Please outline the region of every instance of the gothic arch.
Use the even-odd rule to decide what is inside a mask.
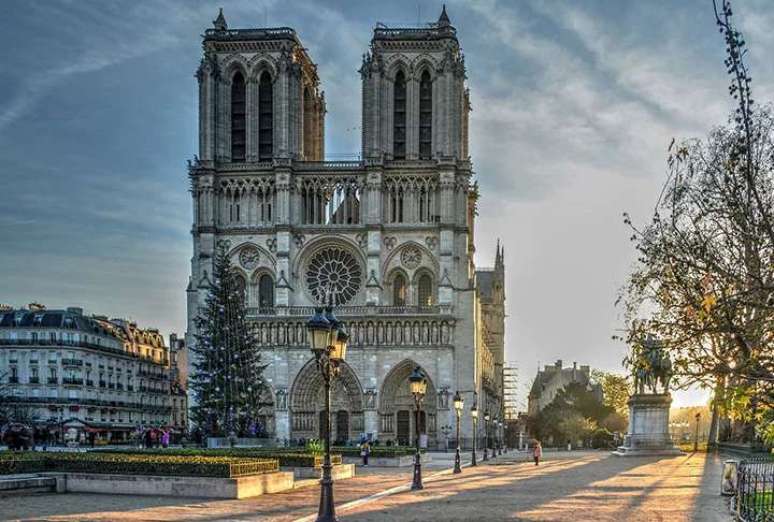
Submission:
[[[320,416],[324,409],[324,382],[315,360],[311,358],[301,369],[294,380],[290,393],[291,437],[317,438],[320,433]],[[359,380],[351,366],[342,360],[340,364],[340,375],[332,381],[331,396],[334,438],[340,441],[350,440],[363,431],[363,411],[364,407],[363,390]],[[347,433],[342,433],[341,426],[337,427],[335,416],[338,412],[347,412],[348,424]]]
[[[412,77],[411,70],[410,61],[404,54],[399,54],[393,56],[387,66],[385,75],[388,80],[393,83],[398,72],[402,70],[405,76],[407,81]]]
[[[430,440],[434,440],[437,436],[436,423],[437,423],[438,397],[437,391],[427,371],[411,359],[405,359],[396,365],[389,371],[382,384],[379,395],[379,415],[380,421],[379,438],[383,440],[393,440],[405,445],[410,444],[415,440],[417,416],[413,397],[410,391],[408,378],[417,366],[421,368],[428,381],[426,393],[423,402],[419,421],[420,431],[427,434]]]
[[[423,266],[432,272],[437,274],[439,267],[437,259],[428,248],[413,240],[410,240],[403,243],[392,251],[384,260],[382,272],[382,280],[386,280],[387,274],[391,274],[394,269],[401,268],[408,274],[410,270],[417,270]],[[416,247],[421,251],[423,256],[420,265],[414,269],[409,269],[401,266],[400,259],[400,254],[410,246]],[[410,277],[406,281],[413,281]],[[433,280],[437,279],[434,275]]]
[[[238,265],[238,255],[241,250],[248,247],[252,247],[258,250],[261,260],[268,260],[272,273],[276,268],[276,261],[273,256],[268,250],[252,241],[247,241],[239,244],[228,252],[229,258],[236,262],[233,264]],[[259,262],[259,266],[266,266],[266,263]]]
[[[413,408],[413,399],[409,393],[408,382],[408,378],[416,367],[419,366],[426,376],[428,382],[426,394],[423,403],[423,408],[434,411],[437,409],[437,391],[427,370],[411,359],[405,359],[400,362],[391,368],[385,377],[381,387],[379,401],[379,409],[382,414],[393,413],[400,407],[404,406]]]
[[[226,85],[230,85],[234,76],[237,72],[241,72],[246,82],[248,81],[249,76],[248,72],[250,68],[248,63],[242,54],[235,53],[224,58],[222,63],[221,70],[224,71],[223,77]]]
[[[249,72],[249,77],[251,81],[257,82],[264,71],[268,72],[274,83],[278,76],[276,62],[270,55],[262,54],[257,54],[248,61],[247,65]]]
[[[428,71],[431,81],[434,82],[437,76],[437,63],[429,55],[423,54],[414,59],[411,65],[413,73],[413,79],[419,81],[424,71]]]

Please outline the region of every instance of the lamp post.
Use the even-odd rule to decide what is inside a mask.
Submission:
[[[500,418],[497,422],[497,454],[502,456],[503,452],[503,422]]]
[[[411,490],[419,490],[423,489],[421,473],[421,463],[420,444],[419,440],[420,436],[420,413],[421,403],[426,393],[427,381],[421,369],[417,366],[409,377],[410,390],[413,396],[415,404],[415,436],[415,457],[413,478]]]
[[[699,424],[701,416],[701,412],[697,412],[695,416],[696,423],[695,426],[694,447],[694,452],[698,452],[698,444],[699,428]]]
[[[460,419],[464,403],[463,404],[463,399],[460,395],[459,391],[456,391],[454,398],[454,408],[456,412],[456,443],[455,460],[453,472],[454,474],[461,473],[460,450]]]
[[[478,411],[475,401],[471,409],[471,415],[473,423],[473,446],[472,455],[471,466],[477,466],[477,458],[476,454],[477,448],[477,439],[478,435],[477,431]]]
[[[307,323],[309,333],[311,348],[323,378],[325,387],[324,446],[325,452],[322,468],[321,491],[317,522],[336,522],[333,494],[333,481],[331,472],[332,468],[330,453],[331,425],[330,419],[331,403],[331,381],[338,375],[340,362],[345,359],[348,336],[343,329],[341,323],[334,317],[331,306],[327,308],[324,315],[322,308],[318,307]]]
[[[484,410],[485,432],[485,441],[483,457],[482,461],[488,461],[488,449],[489,435],[488,431],[489,427],[490,416],[488,408]]]

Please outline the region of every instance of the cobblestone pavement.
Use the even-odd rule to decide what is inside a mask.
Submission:
[[[407,491],[365,502],[346,510],[346,503],[410,482],[411,468],[358,468],[358,477],[336,482],[335,496],[340,521],[442,521],[472,520],[621,521],[668,521],[695,520],[712,522],[729,520],[722,498],[718,496],[720,460],[700,454],[666,458],[616,458],[600,452],[546,454],[547,460],[538,467],[526,462],[526,456],[505,455],[486,465],[464,469],[461,475],[444,474],[432,476],[451,463],[440,459],[426,467],[425,489],[420,492]],[[78,494],[43,494],[0,498],[0,519],[4,520],[195,521],[233,520],[256,521],[292,521],[315,514],[320,490],[315,484],[287,492],[242,500],[219,501],[177,498]]]

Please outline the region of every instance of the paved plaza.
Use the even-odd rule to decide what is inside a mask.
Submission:
[[[400,491],[411,480],[411,468],[358,468],[358,478],[336,482],[336,501],[341,521],[460,521],[464,520],[597,521],[730,521],[724,499],[718,495],[721,458],[700,454],[663,458],[617,458],[602,452],[549,453],[539,468],[526,461],[527,456],[510,454],[474,468],[465,468],[460,476],[449,474],[449,461],[439,456],[433,464],[425,467],[425,488],[422,492]],[[198,521],[230,520],[253,521],[292,521],[307,518],[314,521],[319,490],[313,480],[305,486],[283,493],[236,501],[79,494],[42,494],[0,498],[1,520]],[[377,494],[396,488],[397,493],[381,496]]]

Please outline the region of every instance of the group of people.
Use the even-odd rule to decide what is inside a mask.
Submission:
[[[140,437],[142,446],[147,449],[152,448],[159,448],[157,447],[167,448],[170,443],[170,430],[167,428],[152,428],[154,427],[141,430],[141,437]]]

